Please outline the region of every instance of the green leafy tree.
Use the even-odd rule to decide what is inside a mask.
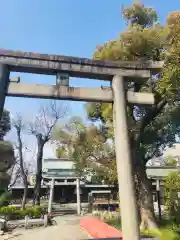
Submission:
[[[66,147],[62,145],[60,146],[56,149],[56,157],[59,158],[64,158],[62,157],[67,158],[68,158],[68,151]]]
[[[57,145],[56,154],[58,158],[62,157],[66,157],[70,159],[72,158],[73,151],[73,147],[74,143],[75,142],[77,137],[80,133],[82,131],[86,128],[86,127],[81,118],[79,117],[74,116],[65,124],[64,124],[61,126],[55,127],[55,128],[53,132],[53,140],[55,140]]]
[[[168,166],[177,166],[177,160],[170,156],[166,158],[165,161],[165,165]]]
[[[10,180],[10,175],[7,173],[10,168],[11,168],[15,161],[14,152],[14,150],[12,144],[6,141],[0,141],[0,195],[6,191],[7,191]]]
[[[165,198],[165,206],[168,212],[169,216],[175,220],[177,222],[175,223],[180,223],[180,216],[179,218],[180,210],[180,195],[179,197],[180,191],[180,171],[176,171],[178,172],[173,172],[168,175],[165,180],[164,188]]]
[[[77,136],[73,146],[74,150],[73,154],[73,158],[75,162],[76,166],[76,168],[79,172],[79,174],[86,174],[87,170],[92,174],[94,179],[96,178],[97,180],[102,182],[103,179],[106,183],[114,182],[117,180],[117,176],[115,174],[115,179],[113,179],[113,172],[114,174],[113,168],[113,164],[115,161],[115,155],[114,148],[112,144],[108,143],[106,138],[101,129],[94,125],[90,125],[85,127],[84,131],[81,131],[78,136]]]
[[[10,113],[6,110],[4,110],[2,116],[2,118],[0,122],[0,140],[3,140],[4,136],[11,130],[11,128]]]
[[[73,117],[68,123],[61,127],[55,130],[54,139],[58,140],[57,146],[57,150],[56,152],[58,157],[68,157],[74,161],[78,175],[91,174],[93,179],[93,181],[100,182],[104,181],[108,183],[117,182],[117,175],[115,174],[114,167],[116,167],[115,162],[115,157],[114,146],[107,142],[107,138],[104,133],[103,130],[92,124],[88,125],[84,124],[81,118],[77,117]]]
[[[0,122],[0,194],[7,190],[9,182],[10,182],[10,177],[8,173],[7,174],[8,169],[10,169],[14,163],[15,159],[14,156],[14,152],[13,147],[11,143],[3,140],[5,135],[11,130],[11,128],[10,113],[6,110],[4,110]]]
[[[140,3],[135,3],[131,6],[123,9],[123,16],[127,24],[127,29],[121,32],[117,38],[97,47],[94,54],[94,59],[109,60],[117,61],[120,60],[151,60],[155,61],[164,60],[164,69],[158,74],[152,77],[151,81],[147,83],[135,84],[129,82],[129,88],[135,92],[148,91],[151,87],[155,97],[155,104],[150,107],[141,106],[133,104],[127,106],[127,110],[131,147],[133,159],[134,178],[136,185],[137,198],[142,220],[146,221],[147,228],[157,228],[154,214],[153,201],[151,191],[151,184],[147,178],[145,170],[145,166],[148,160],[154,157],[161,155],[163,150],[167,146],[171,146],[176,140],[174,135],[180,135],[180,105],[177,99],[180,80],[180,70],[179,66],[180,60],[180,12],[175,12],[168,14],[166,25],[161,25],[158,21],[158,16],[155,10]],[[101,121],[101,125],[108,130],[108,136],[113,139],[112,115],[112,104],[100,104],[91,103],[86,106],[89,118],[93,121]]]

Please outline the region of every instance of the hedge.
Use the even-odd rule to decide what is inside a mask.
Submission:
[[[39,206],[32,207],[28,207],[23,210],[19,209],[16,207],[10,206],[6,206],[8,207],[0,207],[0,216],[4,216],[6,219],[7,220],[13,220],[22,219],[26,216],[29,216],[31,218],[39,218],[47,212],[45,207]]]

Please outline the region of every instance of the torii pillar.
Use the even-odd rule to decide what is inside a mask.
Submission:
[[[128,129],[127,118],[126,99],[124,85],[124,81],[122,76],[114,76],[112,82],[112,86],[114,97],[114,124],[115,138],[116,156],[117,168],[119,187],[120,207],[121,217],[122,226],[123,240],[139,240],[140,238],[137,210],[135,191],[132,168],[130,147]]]
[[[6,94],[9,81],[9,73],[10,73],[7,65],[1,64],[0,65],[0,120],[2,117],[4,106]]]

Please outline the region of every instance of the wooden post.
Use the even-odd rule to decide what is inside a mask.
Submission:
[[[126,103],[124,87],[123,77],[119,76],[114,76],[112,81],[112,85],[114,96],[114,122],[116,155],[117,168],[119,187],[120,204],[122,228],[123,240],[139,240],[140,238],[138,219],[136,202],[134,181],[132,169],[132,162],[130,150],[129,135],[128,131]]]
[[[0,120],[2,117],[4,107],[5,99],[7,91],[7,89],[9,81],[9,70],[7,65],[1,64],[0,65]]]

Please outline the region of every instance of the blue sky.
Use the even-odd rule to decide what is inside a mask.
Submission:
[[[0,21],[1,25],[0,42],[0,47],[13,50],[30,51],[44,53],[59,54],[91,58],[96,45],[100,44],[117,37],[120,31],[124,29],[125,25],[121,15],[121,5],[127,6],[133,1],[123,0],[37,0],[1,0],[1,8]],[[46,103],[46,100],[14,98],[6,98],[5,107],[13,114],[20,112],[27,117],[37,113],[40,105]],[[164,22],[168,13],[172,11],[177,10],[180,5],[178,0],[171,1],[163,0],[144,0],[145,4],[156,8],[160,16],[160,21]],[[22,82],[40,83],[49,84],[55,83],[55,77],[43,76],[28,74],[20,74]],[[73,79],[71,83],[75,86],[98,87],[103,82],[80,79]],[[85,118],[85,112],[83,107],[83,103],[70,103],[72,115],[79,115]],[[17,76],[17,73],[11,76]]]
[[[1,28],[0,47],[14,50],[31,51],[45,53],[50,53],[84,57],[92,57],[93,52],[97,44],[99,44],[116,37],[125,26],[120,13],[121,5],[128,5],[133,1],[123,0],[60,0],[33,0],[29,1],[21,0],[1,0],[1,12],[0,16]],[[7,98],[5,107],[14,113],[17,111],[27,115],[27,105],[29,114],[38,111],[40,105],[46,101],[34,99],[29,99]],[[178,9],[178,0],[171,1],[155,0],[147,0],[143,2],[156,8],[160,15],[160,20],[164,22],[168,12]],[[40,76],[25,74],[21,74],[21,80],[34,83],[42,83],[49,84],[55,81],[55,77]],[[98,87],[102,83],[96,81],[80,79],[73,79],[72,84],[76,86]],[[71,104],[72,114],[84,116],[83,104],[77,103]]]

